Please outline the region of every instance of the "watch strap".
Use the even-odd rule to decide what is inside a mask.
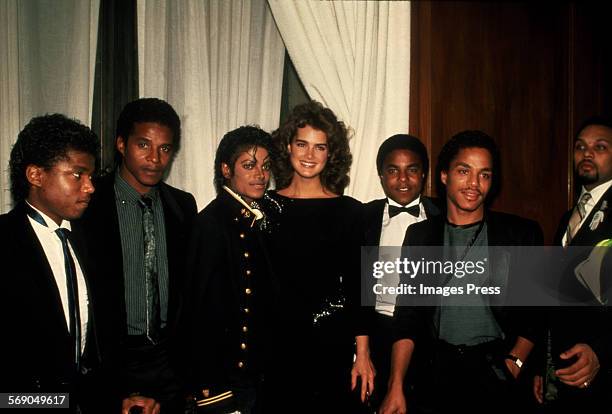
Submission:
[[[509,354],[505,356],[505,359],[508,359],[512,361],[519,369],[522,368],[523,364],[524,364],[522,360],[514,355]]]

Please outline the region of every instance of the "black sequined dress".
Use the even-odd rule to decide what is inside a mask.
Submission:
[[[278,311],[281,322],[276,343],[273,365],[276,369],[271,372],[269,384],[282,394],[289,402],[292,412],[314,412],[309,410],[333,412],[332,407],[345,407],[346,398],[350,398],[350,373],[354,350],[353,307],[358,306],[360,270],[360,249],[362,237],[362,203],[348,196],[314,199],[295,199],[282,196],[275,192],[270,192],[270,196],[279,203],[282,211],[270,236],[272,260],[278,282],[282,299]]]

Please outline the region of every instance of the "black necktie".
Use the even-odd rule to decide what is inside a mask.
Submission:
[[[420,213],[420,206],[421,205],[417,204],[416,205],[409,207],[401,207],[390,205],[389,206],[389,214],[390,218],[391,218],[403,212],[406,212],[415,217],[419,217]]]
[[[59,228],[55,231],[61,242],[63,251],[67,286],[69,315],[69,321],[70,333],[74,340],[74,347],[75,363],[78,373],[80,369],[81,343],[81,327],[78,292],[78,287],[76,273],[76,267],[69,249],[68,242],[70,235],[70,230],[63,228]]]
[[[78,288],[77,277],[75,264],[69,249],[68,242],[70,235],[70,230],[63,228],[58,228],[55,232],[60,240],[62,245],[64,259],[68,302],[69,324],[70,335],[73,340],[74,348],[74,361],[77,372],[80,370],[81,346],[81,327]],[[48,227],[47,223],[39,212],[26,204],[27,215],[43,226]]]
[[[146,302],[147,338],[154,344],[158,343],[160,336],[161,323],[159,290],[157,264],[154,216],[152,206],[152,198],[144,196],[138,201],[143,213],[142,217],[144,240],[144,259]]]

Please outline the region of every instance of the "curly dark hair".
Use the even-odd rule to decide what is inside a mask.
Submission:
[[[477,130],[466,130],[455,135],[444,145],[439,154],[436,169],[436,188],[438,196],[442,199],[446,199],[446,188],[441,179],[441,171],[448,172],[451,163],[462,149],[471,148],[482,148],[486,150],[490,153],[492,160],[492,168],[493,172],[491,188],[485,201],[489,205],[499,192],[501,184],[501,162],[498,148],[493,138],[481,131]]]
[[[140,98],[125,105],[121,112],[117,121],[116,133],[115,138],[121,137],[126,141],[133,131],[135,123],[153,122],[168,127],[172,133],[173,143],[173,150],[176,155],[180,147],[181,135],[181,122],[179,116],[170,104],[163,100],[156,98]],[[122,159],[122,155],[116,149],[115,154],[115,160],[118,165]]]
[[[12,199],[16,203],[24,200],[29,196],[30,184],[26,177],[26,170],[29,165],[35,165],[47,169],[52,168],[58,161],[67,159],[69,150],[78,151],[92,155],[95,159],[97,168],[99,164],[100,141],[95,133],[88,127],[73,119],[68,118],[61,114],[48,114],[46,115],[32,118],[19,134],[16,142],[11,151],[9,163]]]
[[[344,190],[349,183],[348,173],[352,162],[352,158],[348,142],[349,138],[347,129],[344,123],[338,120],[333,111],[316,101],[306,103],[295,106],[287,119],[277,130],[271,134],[278,152],[278,159],[273,168],[277,189],[283,189],[290,185],[295,172],[290,161],[290,155],[287,148],[296,137],[298,129],[307,125],[325,133],[327,137],[328,152],[329,156],[326,164],[320,176],[322,184],[328,190],[339,195],[343,194]]]
[[[242,126],[225,134],[220,142],[216,152],[214,168],[214,183],[217,193],[221,192],[226,180],[222,172],[222,163],[228,164],[233,175],[234,166],[237,158],[242,153],[256,147],[260,147],[267,150],[274,165],[275,154],[276,153],[270,134],[261,129],[257,126]]]

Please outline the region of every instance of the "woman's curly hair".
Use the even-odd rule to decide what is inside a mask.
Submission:
[[[310,126],[325,133],[327,137],[328,153],[328,160],[320,176],[321,182],[325,189],[339,195],[343,194],[344,190],[349,183],[348,173],[352,162],[352,158],[348,142],[349,138],[347,128],[343,122],[338,120],[333,111],[316,101],[311,101],[306,103],[295,106],[287,119],[277,130],[272,133],[272,137],[277,150],[278,159],[274,164],[273,170],[277,189],[283,189],[290,185],[294,175],[294,170],[291,164],[288,148],[295,138],[299,128]]]

